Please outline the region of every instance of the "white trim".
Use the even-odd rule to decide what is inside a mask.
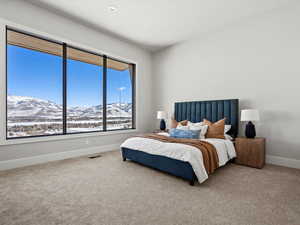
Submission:
[[[5,26],[0,19],[0,91],[0,106],[1,104],[0,111],[0,143],[4,140],[6,133],[6,84],[6,35],[5,37],[6,31]]]
[[[70,151],[63,152],[50,154],[46,154],[37,156],[23,158],[11,160],[4,161],[0,161],[0,171],[32,165],[38,164],[71,158],[87,155],[98,153],[106,152],[116,150],[120,148],[120,144],[110,144],[112,145],[107,145],[87,148]],[[271,164],[278,165],[287,167],[300,169],[300,160],[282,157],[277,156],[267,155],[266,158],[266,163]]]
[[[282,157],[278,156],[271,155],[267,155],[266,158],[266,162],[270,164],[278,165],[287,167],[300,169],[300,160],[289,158]]]
[[[129,129],[127,130],[105,131],[101,131],[97,132],[73,134],[57,135],[41,137],[22,138],[18,139],[8,139],[0,140],[0,146],[3,145],[13,145],[17,144],[30,143],[43,142],[61,140],[68,139],[72,139],[85,138],[97,136],[107,136],[123,134],[137,133],[140,132],[136,129]]]
[[[88,148],[62,152],[50,154],[46,154],[37,156],[23,158],[11,160],[4,161],[0,161],[0,171],[2,170],[6,170],[16,168],[43,163],[71,158],[87,155],[98,153],[106,152],[116,150],[120,148],[120,144],[111,144],[113,145],[108,145],[93,147]]]

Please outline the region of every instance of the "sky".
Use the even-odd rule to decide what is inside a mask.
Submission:
[[[7,45],[7,63],[8,95],[25,96],[49,100],[62,105],[62,57],[52,55],[23,48],[11,45]],[[85,63],[80,61],[68,60],[67,63],[67,102],[68,106],[93,106],[102,104],[102,67]],[[109,69],[107,71],[107,103],[118,103],[120,100],[120,93],[119,89],[121,89],[121,102],[126,103],[131,102],[131,80],[128,70],[120,71]]]

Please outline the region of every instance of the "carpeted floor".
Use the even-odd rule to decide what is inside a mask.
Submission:
[[[103,154],[102,158],[90,159],[83,157],[12,170],[0,173],[0,225],[45,225],[56,224],[83,225],[87,224],[96,225],[142,225],[146,224],[163,225],[201,224],[206,225],[218,224],[225,225],[265,225],[272,224],[281,225],[300,225],[300,170],[268,165],[262,170],[231,164],[217,170],[205,183],[191,186],[186,181],[142,166],[128,161],[123,163],[118,151]]]

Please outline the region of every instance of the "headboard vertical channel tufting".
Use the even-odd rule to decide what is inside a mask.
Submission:
[[[209,120],[215,122],[221,119],[226,118],[226,124],[230,124],[232,126],[230,132],[226,132],[232,136],[232,137],[236,137],[238,133],[239,121],[239,99],[230,99],[226,100],[216,100],[202,101],[180,102],[175,102],[175,118],[177,121],[188,120],[192,122],[201,122],[204,118]]]

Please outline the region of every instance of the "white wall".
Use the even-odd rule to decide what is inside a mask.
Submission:
[[[154,54],[153,70],[154,76],[155,109],[162,109],[172,111],[174,102],[188,100],[206,100],[240,98],[240,108],[256,108],[260,110],[261,120],[257,125],[258,136],[267,137],[267,155],[285,157],[300,160],[300,88],[300,4],[291,7],[271,12],[264,15],[242,21],[210,34],[206,34],[204,38],[187,41]],[[245,129],[240,129],[242,135]]]
[[[151,122],[149,119],[152,115],[152,110],[151,85],[152,81],[151,74],[151,55],[146,51],[132,44],[122,41],[75,23],[69,20],[46,11],[40,8],[21,1],[2,1],[0,8],[0,85],[1,89],[0,100],[1,142],[4,143],[5,133],[5,25],[8,24],[34,33],[38,33],[60,41],[65,41],[79,47],[85,48],[136,63],[137,67],[137,131],[145,131],[150,129]],[[70,139],[66,139],[54,140],[57,138],[45,138],[49,141],[44,141],[36,143],[22,143],[15,145],[0,145],[0,163],[4,161],[47,154],[78,150],[84,148],[99,147],[99,151],[102,146],[115,146],[121,143],[127,137],[133,133],[116,133],[104,136],[102,135],[81,137],[81,135],[74,136]]]
[[[204,37],[179,44],[155,54],[152,62],[150,54],[136,46],[90,29],[21,1],[2,1],[0,8],[0,20],[4,18],[0,23],[0,137],[4,138],[5,126],[5,47],[4,25],[8,22],[22,27],[26,30],[39,33],[60,40],[64,40],[78,46],[101,52],[137,63],[137,114],[138,130],[142,132],[153,129],[155,118],[155,111],[161,109],[171,112],[175,101],[205,100],[233,98],[240,98],[241,108],[258,108],[261,112],[261,120],[257,125],[257,135],[267,137],[267,154],[300,160],[299,116],[300,106],[299,102],[300,48],[300,5],[270,13],[256,18],[243,21],[219,31],[208,34]],[[133,133],[116,134],[81,137],[73,136],[69,139],[53,140],[34,143],[22,143],[15,145],[0,145],[0,165],[8,160],[21,159],[25,157],[36,157],[53,153],[68,152],[87,148],[100,149],[104,146],[114,146]],[[152,80],[152,68],[154,72],[154,80]]]

